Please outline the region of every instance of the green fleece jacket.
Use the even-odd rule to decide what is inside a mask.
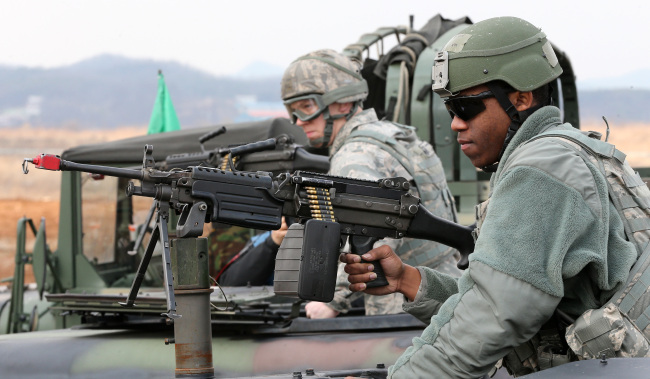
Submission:
[[[586,162],[570,147],[554,138],[543,138],[528,142],[533,137],[551,128],[572,128],[567,124],[561,124],[559,109],[549,106],[538,110],[526,120],[505,151],[497,172],[491,178],[492,191],[487,211],[468,269],[457,280],[427,268],[418,268],[422,275],[421,285],[415,300],[404,305],[403,309],[430,324],[389,370],[389,378],[476,378],[488,372],[495,363],[513,349],[533,337],[558,307],[570,315],[578,316],[587,309],[600,307],[625,281],[630,268],[636,259],[636,248],[625,239],[622,221],[608,198],[607,182],[595,166]]]

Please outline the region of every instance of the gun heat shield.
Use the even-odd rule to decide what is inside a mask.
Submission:
[[[284,295],[314,301],[329,302],[333,299],[335,288],[339,255],[340,225],[336,223],[314,219],[310,219],[304,224],[291,224],[276,256],[274,283],[274,292],[279,295]]]

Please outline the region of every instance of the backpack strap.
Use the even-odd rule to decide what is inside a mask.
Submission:
[[[626,155],[622,152],[616,149],[615,146],[609,143],[592,138],[577,130],[551,130],[540,134],[530,139],[530,141],[546,137],[558,137],[567,139],[581,146],[596,155],[602,158],[610,158],[614,157],[622,163],[625,159]]]
[[[388,136],[372,130],[355,130],[350,135],[348,139],[346,139],[345,143],[356,142],[365,142],[372,143],[388,153],[395,158],[406,168],[409,173],[413,176],[414,170],[408,159],[408,152],[404,146],[399,143],[394,137]]]
[[[355,130],[350,135],[348,139],[344,142],[345,144],[353,142],[364,142],[372,144],[380,148],[384,151],[388,153],[394,158],[399,161],[402,166],[406,169],[413,179],[417,186],[418,180],[415,168],[409,158],[409,151],[393,137],[389,136],[370,130]]]
[[[650,265],[650,240],[646,245],[644,251],[636,262],[632,267],[625,286],[615,293],[611,301],[615,303],[620,311],[628,315],[634,322],[636,326],[648,336],[649,334],[646,330],[650,324],[650,303],[648,303],[648,298],[647,293],[650,287],[650,269],[648,269]],[[645,296],[646,302],[639,301]]]

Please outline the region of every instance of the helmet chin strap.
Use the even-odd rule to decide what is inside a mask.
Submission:
[[[333,125],[335,120],[345,117],[346,121],[353,117],[357,110],[360,104],[360,101],[356,101],[353,106],[349,112],[345,114],[331,115],[329,111],[329,105],[323,113],[323,116],[326,123],[323,137],[318,138],[314,140],[309,140],[309,146],[314,147],[326,147],[329,143],[330,140],[333,133]]]
[[[485,172],[491,173],[496,172],[501,159],[505,151],[512,139],[526,119],[533,113],[545,105],[541,104],[538,104],[524,111],[519,112],[509,98],[507,93],[502,87],[495,83],[488,83],[487,85],[490,90],[495,96],[496,99],[509,117],[511,121],[509,125],[507,133],[497,159],[496,162],[480,168]]]
[[[331,136],[333,132],[333,125],[334,119],[329,115],[329,111],[325,111],[323,115],[326,123],[324,130],[324,134],[323,136],[313,140],[309,140],[309,145],[312,147],[326,147],[330,140]]]

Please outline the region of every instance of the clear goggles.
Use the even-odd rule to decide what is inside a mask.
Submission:
[[[298,119],[304,122],[307,122],[313,120],[321,115],[329,107],[324,104],[321,94],[311,94],[290,99],[283,102],[290,116],[291,122],[295,124]]]

